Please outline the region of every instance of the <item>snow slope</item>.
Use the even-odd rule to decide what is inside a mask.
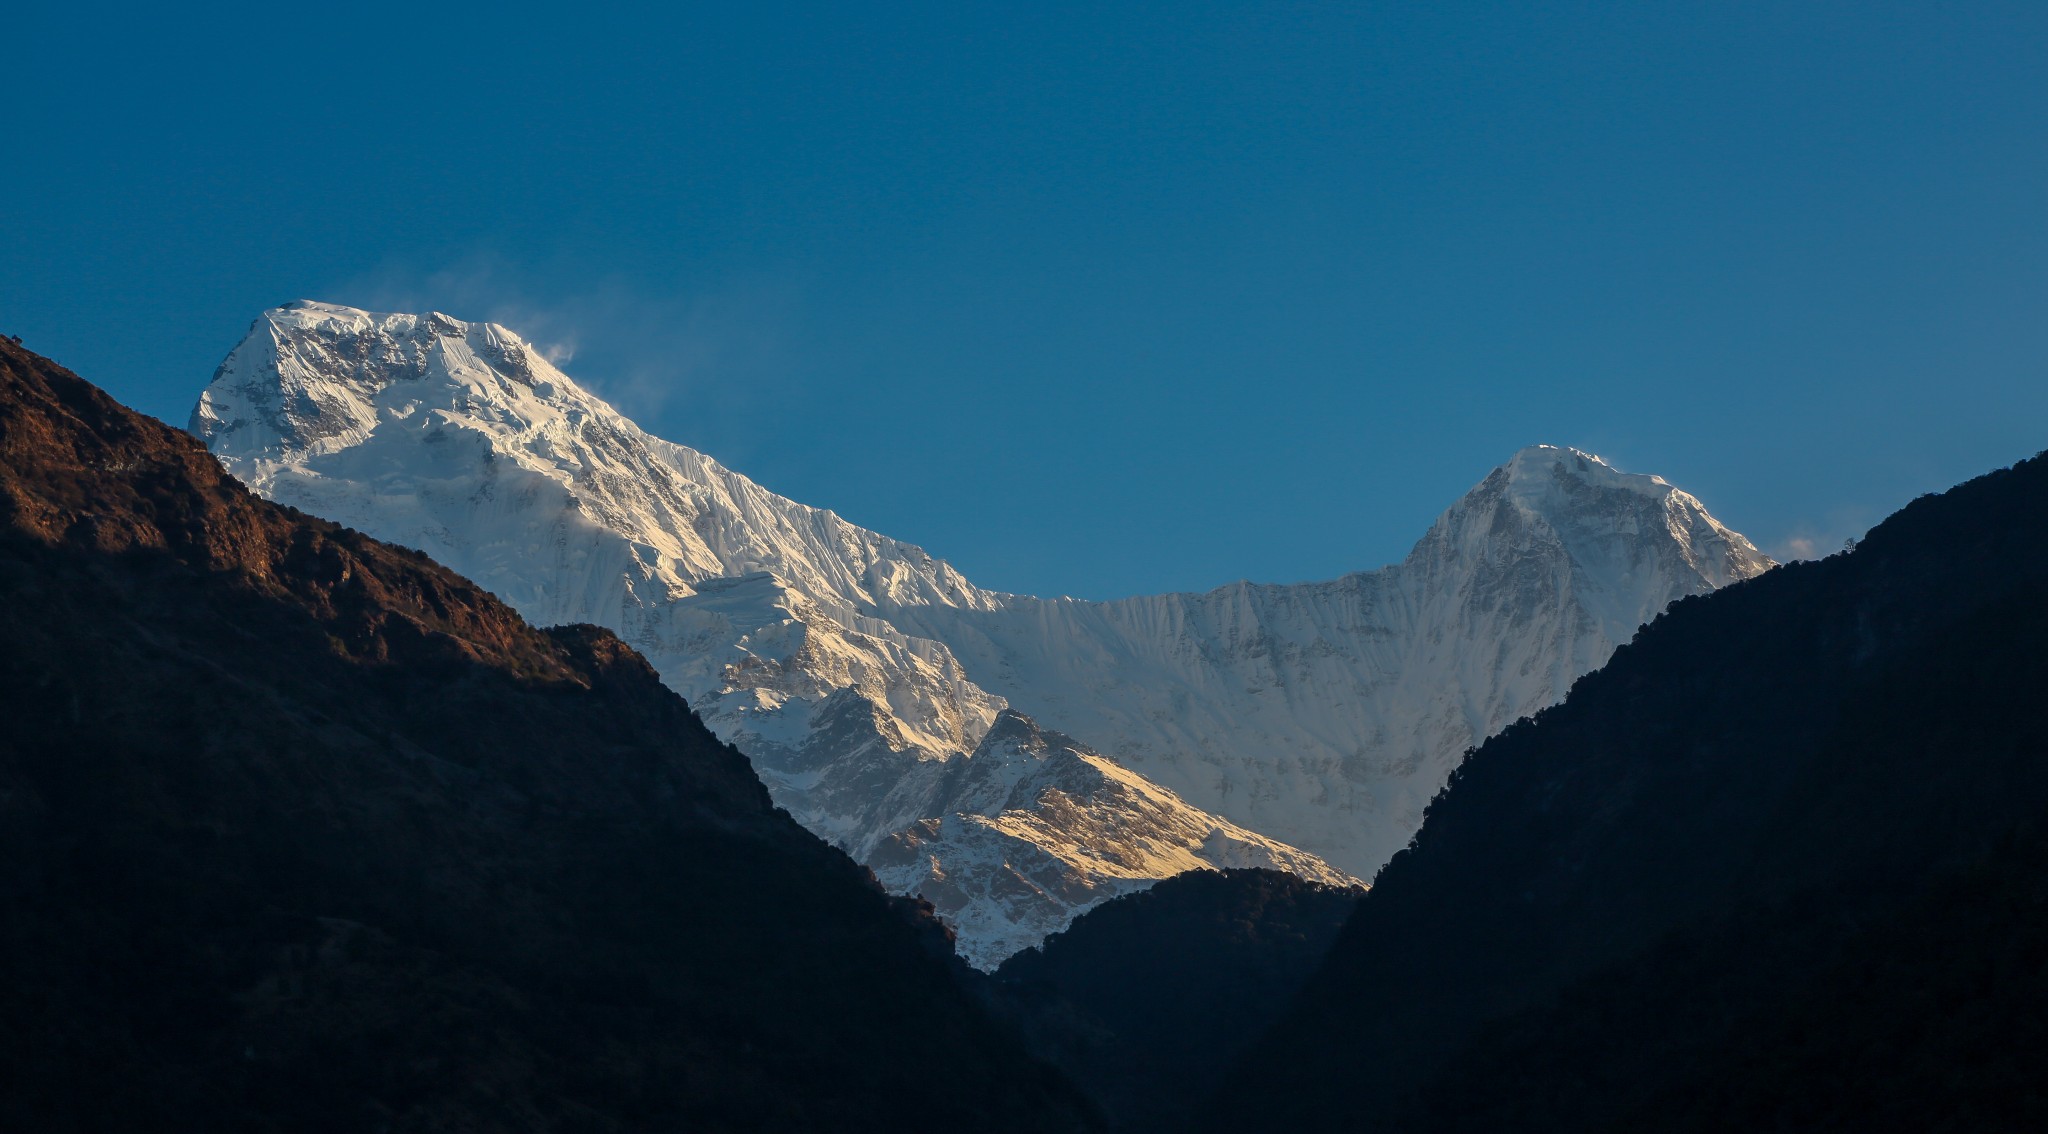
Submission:
[[[237,476],[264,495],[423,551],[494,590],[536,623],[598,622],[637,646],[718,732],[750,754],[780,804],[875,867],[887,885],[927,894],[962,935],[962,949],[987,964],[1112,892],[1190,867],[1257,863],[1366,878],[1413,833],[1424,804],[1469,744],[1556,699],[1668,602],[1764,571],[1771,563],[1688,496],[1655,477],[1624,474],[1579,451],[1536,446],[1517,454],[1447,512],[1400,565],[1317,584],[1252,585],[1100,603],[986,592],[922,550],[771,493],[699,452],[647,435],[503,328],[435,315],[379,314],[305,301],[264,313],[201,395],[190,426]],[[1054,731],[1029,742],[988,744],[992,726],[1012,706]],[[1015,774],[1037,787],[989,812],[987,785]],[[1152,849],[1119,857],[1104,849],[1119,841]]]
[[[1206,593],[1150,596],[1103,603],[1010,597],[988,607],[917,606],[888,611],[902,630],[945,641],[980,683],[1049,725],[1085,739],[1197,806],[1323,856],[1339,867],[1369,878],[1419,827],[1423,808],[1467,748],[1514,720],[1555,702],[1670,602],[1758,574],[1772,565],[1747,540],[1717,523],[1694,498],[1656,477],[1626,474],[1576,450],[1537,445],[1515,455],[1445,513],[1399,565],[1316,584],[1236,584]]]

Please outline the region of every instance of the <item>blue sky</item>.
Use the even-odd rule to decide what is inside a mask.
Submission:
[[[0,184],[0,328],[173,422],[259,309],[298,297],[500,320],[569,356],[564,366],[658,433],[703,448],[780,492],[932,549],[987,586],[1092,596],[1334,576],[1398,559],[1440,509],[1524,443],[1571,443],[1682,484],[1769,550],[1831,549],[1910,498],[2048,447],[2048,4],[1043,5],[1009,13],[984,5],[709,6],[627,16],[585,7],[46,6],[13,13],[0,130],[13,162]]]

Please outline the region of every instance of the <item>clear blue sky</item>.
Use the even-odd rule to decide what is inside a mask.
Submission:
[[[988,586],[1092,596],[1331,576],[1396,560],[1442,507],[1523,443],[1571,443],[1682,484],[1770,550],[1804,538],[1826,551],[1913,496],[2048,447],[2048,4],[1085,5],[1000,13],[991,5],[715,5],[626,19],[589,4],[429,10],[341,5],[26,5],[9,11],[0,99],[0,325],[147,411],[181,424],[196,392],[260,308],[301,297],[496,319],[575,354],[565,366],[656,432],[707,450],[778,491],[928,547]]]

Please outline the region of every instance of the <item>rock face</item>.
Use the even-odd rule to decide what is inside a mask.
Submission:
[[[1237,867],[1274,867],[1317,882],[1340,886],[1352,880],[1316,857],[1203,813],[1169,792],[1068,737],[1043,730],[1023,715],[1006,710],[969,757],[922,765],[913,779],[934,816],[887,835],[867,850],[866,860],[891,892],[922,895],[947,913],[967,960],[988,969],[1056,929],[1043,914],[1050,900],[1063,922],[1074,912],[1184,872]]]
[[[1688,496],[1655,477],[1626,475],[1576,450],[1537,447],[1521,452],[1446,513],[1401,565],[1320,584],[1252,585],[1100,603],[986,592],[928,553],[773,494],[696,451],[647,435],[502,328],[430,315],[388,315],[306,302],[264,313],[199,398],[190,426],[234,474],[261,494],[421,550],[477,579],[537,623],[590,622],[617,630],[725,737],[748,753],[773,795],[805,824],[867,860],[925,821],[965,837],[977,808],[928,794],[958,780],[925,767],[973,757],[1001,710],[1013,706],[1150,782],[1144,794],[1186,808],[1183,824],[1256,832],[1295,862],[1324,861],[1334,876],[1367,877],[1414,833],[1422,808],[1466,748],[1503,725],[1554,701],[1668,602],[1762,572],[1771,563]],[[968,918],[953,894],[990,893],[996,879],[934,896],[976,955],[1059,928],[1097,888],[1087,875],[1036,876],[1003,923]],[[1042,809],[1014,837],[1072,846],[1083,840]],[[1249,865],[1235,849],[1195,855],[1201,866]]]
[[[630,647],[592,625],[536,630],[492,594],[416,553],[257,498],[232,480],[194,438],[126,410],[77,377],[0,339],[0,780],[0,963],[12,977],[0,989],[0,1127],[12,1130],[898,1130],[908,1107],[962,1129],[1089,1129],[1088,1108],[966,999],[939,925],[776,809],[741,753],[718,741]],[[904,1020],[915,1021],[917,1058],[902,1059]]]

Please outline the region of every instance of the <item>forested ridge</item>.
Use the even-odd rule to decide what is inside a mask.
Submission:
[[[1194,1121],[1204,1093],[1189,1084],[1207,1083],[1241,1057],[1261,1031],[1272,1023],[1320,963],[1363,891],[1317,883],[1265,868],[1188,872],[1092,909],[1063,932],[1008,959],[983,987],[998,1016],[1013,1022],[1033,1047],[1091,1093],[1120,1131],[1184,1131]]]

